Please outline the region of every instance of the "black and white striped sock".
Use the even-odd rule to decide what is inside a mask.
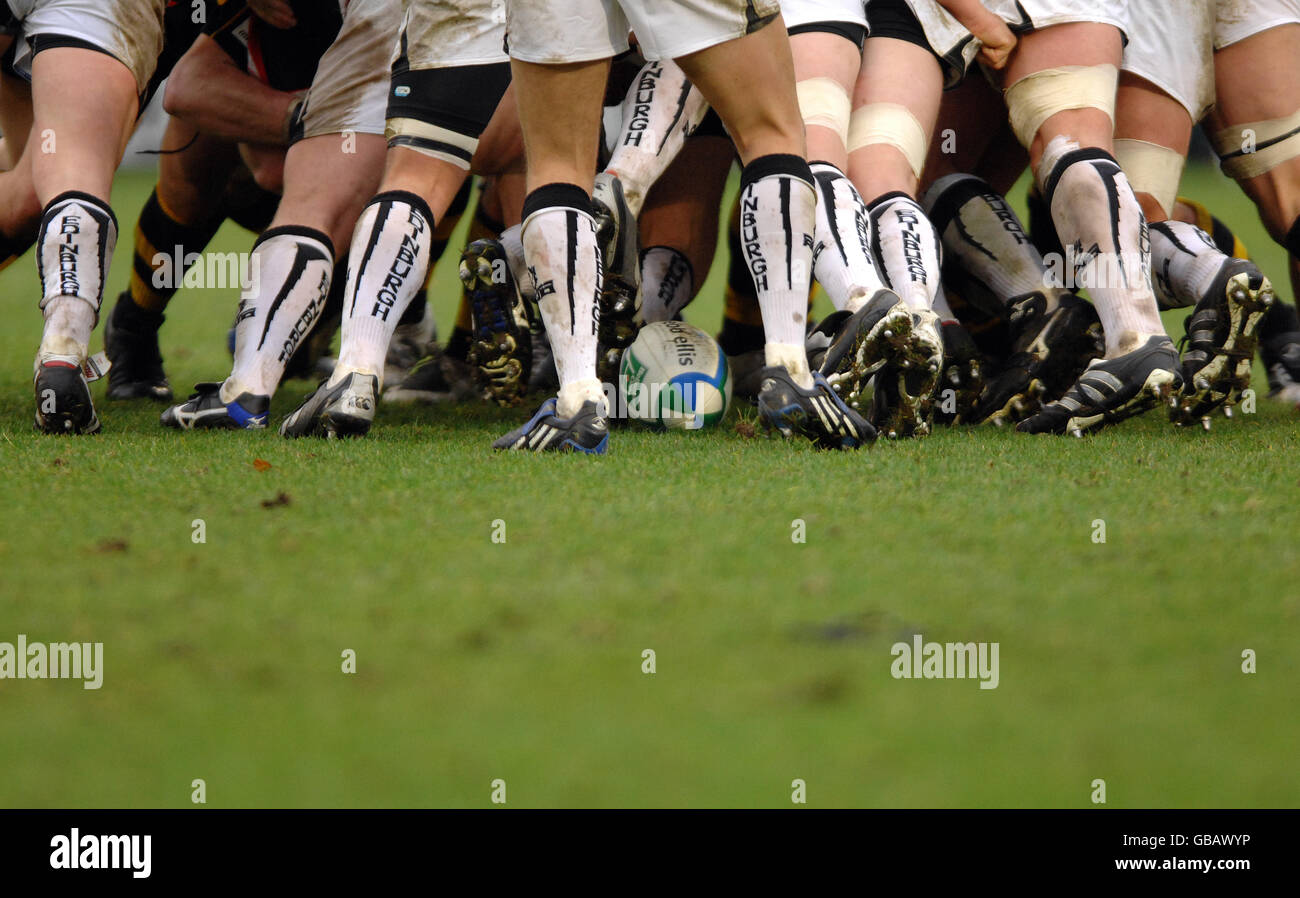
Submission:
[[[527,265],[554,356],[559,382],[557,412],[560,417],[572,417],[588,399],[603,405],[604,393],[596,372],[599,315],[598,298],[601,282],[600,257],[589,193],[574,184],[556,183],[539,187],[525,198],[521,237]]]
[[[849,179],[834,165],[824,162],[815,162],[810,165],[818,191],[813,260],[814,274],[837,310],[855,311],[884,286],[872,257],[869,214],[861,197]]]
[[[1125,174],[1110,153],[1096,148],[1082,148],[1066,138],[1056,137],[1048,145],[1039,164],[1038,174],[1055,227],[1067,251],[1066,267],[1088,290],[1102,322],[1108,359],[1141,348],[1151,336],[1165,334],[1151,282],[1149,234],[1145,217]]]
[[[273,395],[286,366],[296,350],[318,322],[329,294],[334,265],[334,250],[329,236],[314,229],[296,226],[282,226],[266,230],[256,242],[249,262],[251,283],[242,293],[236,323],[236,349],[232,372],[222,389],[222,401],[231,401],[244,391],[256,395]]]
[[[642,316],[647,323],[671,320],[684,309],[694,296],[694,274],[690,261],[682,252],[668,246],[654,246],[643,251],[641,262],[642,292]]]
[[[343,310],[340,356],[329,383],[338,384],[349,374],[357,372],[377,376],[382,381],[386,354],[396,328],[411,301],[422,287],[429,267],[434,220],[427,203],[418,195],[403,191],[388,191],[375,196],[359,216],[349,255],[350,261]]]
[[[1216,245],[1212,237],[1194,225],[1174,220],[1168,220],[1150,225],[1152,269],[1152,283],[1161,308],[1177,308],[1194,306],[1210,288],[1223,266],[1230,259]]]
[[[687,135],[699,126],[709,108],[698,89],[694,88],[680,68],[669,60],[647,62],[629,88],[621,107],[621,130],[616,139],[611,158],[605,170],[616,175],[622,183],[625,199],[634,216],[639,214],[650,188],[669,166],[681,150]]]
[[[924,198],[926,212],[942,241],[944,253],[959,264],[962,273],[973,280],[999,311],[1006,309],[1012,299],[1039,291],[1047,300],[1047,312],[1055,308],[1060,290],[1051,287],[1043,258],[1028,236],[1010,204],[982,179],[970,174],[952,174],[936,180]]]
[[[803,158],[791,155],[773,154],[753,159],[741,172],[740,235],[743,255],[754,283],[765,330],[767,364],[784,366],[799,385],[807,388],[813,383],[804,347],[807,324],[808,296],[811,282],[813,240],[816,224],[816,194],[810,169]]]
[[[941,257],[939,238],[934,227],[917,202],[905,193],[895,192],[881,196],[868,204],[872,225],[873,248],[887,286],[900,296],[912,312],[932,310],[939,287]]]
[[[110,206],[89,194],[70,191],[56,197],[46,206],[38,233],[36,259],[42,287],[41,307],[45,318],[45,329],[40,354],[41,358],[58,357],[79,364],[88,351],[90,335],[97,321],[107,273],[117,240],[117,222]]]

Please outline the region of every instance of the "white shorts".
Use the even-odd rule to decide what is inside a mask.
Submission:
[[[510,82],[509,58],[504,51],[505,25],[504,7],[492,0],[410,0],[397,58],[394,62],[387,111],[386,136],[390,147],[401,145],[468,170],[481,137]]]
[[[313,81],[299,115],[300,128],[295,135],[297,139],[347,132],[384,135],[390,68],[395,54],[402,15],[401,5],[391,0],[351,0],[347,6],[339,33],[321,58]]]
[[[1300,23],[1300,0],[1219,0],[1214,31],[1214,49],[1222,49],[1263,31],[1286,24]]]
[[[780,0],[781,13],[787,28],[822,22],[844,22],[866,27],[865,0]]]
[[[1012,30],[1018,33],[1063,24],[1087,22],[1112,25],[1126,32],[1128,15],[1126,0],[983,0],[984,6],[1004,20]],[[948,69],[947,79],[948,87],[959,82],[976,58],[982,46],[963,25],[935,0],[907,0],[921,24],[931,48]],[[1155,0],[1134,0],[1134,2],[1155,2]]]
[[[15,49],[15,70],[30,77],[31,39],[36,36],[70,38],[90,44],[119,60],[131,71],[142,95],[146,89],[163,48],[165,0],[8,0],[8,6],[20,29],[14,40],[23,42]]]
[[[505,46],[505,10],[499,1],[487,0],[407,0],[407,10],[402,27],[402,45],[409,68],[417,70],[508,62]]]
[[[1132,3],[1129,7],[1128,43],[1124,52],[1122,69],[1155,85],[1180,103],[1187,111],[1193,122],[1199,121],[1215,103],[1212,38],[1214,27],[1216,0],[1184,0],[1178,4],[1176,15],[1158,3]]]
[[[643,57],[652,60],[676,58],[750,34],[780,12],[778,0],[506,0],[508,52],[513,59],[540,64],[563,64],[610,58],[628,50],[628,31],[635,31]]]

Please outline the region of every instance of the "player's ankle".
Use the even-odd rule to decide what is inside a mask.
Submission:
[[[383,378],[382,365],[378,369],[374,366],[358,364],[353,359],[345,363],[341,358],[333,369],[327,385],[333,387],[341,383],[349,376],[353,374],[375,377],[382,382]]]
[[[254,395],[270,395],[270,391],[260,388],[256,385],[247,384],[231,375],[222,384],[219,391],[219,398],[224,403],[234,402],[240,396],[245,394]]]
[[[788,371],[794,381],[801,387],[806,389],[811,387],[813,382],[805,350],[802,345],[776,343],[768,342],[764,348],[766,365],[773,367],[783,367]]]
[[[564,384],[559,390],[557,397],[557,415],[561,418],[569,418],[576,414],[586,401],[594,401],[603,411],[605,404],[605,397],[603,386],[597,378],[590,378]]]
[[[55,355],[62,357],[76,356],[80,360],[87,356],[90,337],[96,318],[96,311],[86,300],[76,296],[58,296],[49,300],[44,307],[45,326],[40,350],[42,356]]]

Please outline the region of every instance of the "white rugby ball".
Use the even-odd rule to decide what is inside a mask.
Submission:
[[[732,396],[732,385],[727,357],[712,337],[700,329],[681,321],[663,321],[649,324],[642,328],[633,344],[623,353],[620,365],[620,395],[627,417],[665,428],[693,430],[716,424],[725,414]]]

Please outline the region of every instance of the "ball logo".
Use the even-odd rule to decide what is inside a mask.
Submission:
[[[694,366],[699,347],[694,337],[698,330],[681,322],[670,321],[664,323],[667,330],[673,334],[671,344],[676,354],[678,364],[685,366]]]

